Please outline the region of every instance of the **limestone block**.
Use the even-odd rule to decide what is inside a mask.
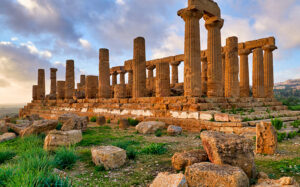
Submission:
[[[230,121],[229,120],[229,115],[225,113],[216,113],[214,116],[215,121],[226,122]]]
[[[5,122],[6,121],[0,121],[0,133],[4,133],[8,132],[8,127]]]
[[[182,132],[182,128],[179,126],[169,125],[171,126],[168,126],[167,130],[167,134],[173,136],[180,135]]]
[[[146,134],[150,134],[154,133],[159,129],[163,129],[165,127],[165,123],[164,122],[154,121],[148,121],[144,122],[140,122],[136,127],[136,129],[139,133]]]
[[[78,130],[82,130],[83,132],[86,131],[88,123],[88,118],[86,117],[80,117],[76,116],[76,117],[71,118],[64,123],[63,124],[62,128],[60,129],[63,131]]]
[[[298,187],[300,186],[294,178],[290,177],[282,177],[281,179],[275,180],[267,178],[260,178],[257,183],[257,184],[252,187]]]
[[[172,165],[174,169],[179,171],[184,169],[188,166],[190,166],[196,163],[204,162],[208,161],[208,156],[204,150],[190,150],[192,151],[177,152],[173,155],[172,160]]]
[[[106,122],[106,120],[104,116],[97,116],[96,120],[96,124],[100,126],[104,125]]]
[[[203,146],[207,153],[210,161],[215,164],[219,164],[221,165],[228,164],[234,166],[240,167],[246,173],[249,178],[256,178],[256,170],[254,160],[253,146],[253,142],[245,137],[234,134],[227,134],[220,132],[209,131],[205,131],[200,134]]]
[[[119,122],[119,129],[124,129],[122,130],[129,128],[129,124],[128,119],[120,119]]]
[[[51,131],[50,131],[46,137],[44,143],[44,149],[47,150],[54,150],[59,147],[62,146],[69,146],[77,143],[81,141],[82,139],[82,134],[81,130],[60,131],[55,130]]]
[[[1,135],[0,136],[0,142],[2,142],[14,139],[17,137],[15,133],[5,133]]]
[[[213,111],[202,111],[204,112],[200,112],[200,120],[206,120],[208,121],[215,118],[214,117],[215,112]]]
[[[92,160],[97,166],[104,166],[106,170],[118,168],[125,164],[126,160],[126,151],[118,147],[112,146],[101,146],[97,147],[91,148]]]
[[[219,165],[211,163],[205,162],[203,163],[197,163],[187,167],[186,170],[185,174],[187,182],[189,187],[209,186],[236,187],[249,187],[249,180],[247,176],[244,172],[243,170],[238,167],[235,167],[227,165]]]
[[[170,174],[167,172],[162,172],[160,173],[159,173],[150,186],[151,187],[188,187],[187,182],[184,175],[180,173],[178,174]]]
[[[74,60],[67,60],[66,63],[66,69],[65,86],[65,98],[68,99],[72,99],[73,97],[75,85],[75,81],[74,64]]]
[[[39,121],[34,121],[34,123],[26,128],[22,130],[21,129],[20,136],[22,137],[27,136],[33,134],[38,134],[47,132],[51,130],[55,129],[58,123],[58,121],[56,120],[37,120]]]
[[[270,122],[262,122],[259,124],[257,124],[256,129],[256,153],[265,154],[275,154],[277,146],[277,134],[275,129]]]

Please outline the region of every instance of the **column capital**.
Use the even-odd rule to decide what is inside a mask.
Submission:
[[[151,71],[155,69],[157,67],[155,65],[151,65],[146,67],[148,69],[146,70],[151,70]]]
[[[109,74],[113,75],[118,75],[118,72],[116,71],[114,71]]]
[[[202,18],[204,13],[202,13],[204,12],[198,9],[194,6],[190,6],[190,7],[182,9],[177,12],[177,15],[181,17],[182,19],[186,21],[188,18],[192,18],[193,17],[199,19],[201,19]]]
[[[176,62],[171,62],[170,65],[173,66],[179,66],[181,63],[181,61],[174,61]]]
[[[266,45],[261,48],[265,51],[270,51],[271,52],[277,49],[277,46],[273,45]]]
[[[207,56],[202,56],[201,59],[202,62],[207,62]]]
[[[252,54],[252,50],[248,49],[239,49],[238,52],[239,56],[245,55],[248,56],[251,52]]]
[[[216,16],[211,17],[205,16],[204,17],[205,21],[205,25],[206,29],[212,28],[216,27],[220,29],[222,28],[224,23],[224,19],[222,19]]]
[[[57,68],[50,68],[50,71],[53,72],[57,72]]]

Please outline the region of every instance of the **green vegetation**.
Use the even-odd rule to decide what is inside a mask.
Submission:
[[[76,162],[78,158],[76,154],[75,155],[75,150],[70,148],[68,149],[64,147],[61,148],[56,151],[56,152],[53,163],[54,163],[54,166],[59,169],[71,169],[73,167]]]
[[[283,133],[277,132],[277,133],[277,141],[280,142],[282,142],[285,138],[286,140],[287,135],[284,131]]]
[[[98,117],[94,116],[90,118],[90,122],[96,122],[97,118]]]
[[[249,111],[250,114],[256,111],[253,109],[255,108],[251,108]]]
[[[4,163],[4,162],[13,158],[16,154],[15,152],[9,151],[0,151],[0,164]]]
[[[299,128],[300,126],[300,120],[297,120],[292,123],[290,124],[295,128]]]
[[[293,132],[289,132],[287,136],[288,139],[292,139],[297,136],[298,133],[295,131]]]
[[[252,119],[247,117],[243,119],[242,122],[252,121]]]
[[[155,131],[155,136],[157,137],[161,137],[163,133],[162,134],[162,130],[159,129]]]
[[[153,143],[149,144],[150,145],[144,147],[143,149],[142,147],[141,153],[146,154],[155,154],[160,155],[166,153],[167,149],[166,150],[165,144],[161,143]]]
[[[274,119],[272,119],[271,122],[273,126],[274,126],[276,130],[281,130],[283,126],[283,121],[276,118]]]
[[[58,125],[56,126],[56,130],[61,130],[61,129],[63,125],[61,122],[58,122]]]
[[[107,119],[106,123],[107,122],[109,125],[111,123],[111,119]]]
[[[130,126],[134,126],[138,125],[139,121],[135,119],[129,118],[128,117],[128,121]]]

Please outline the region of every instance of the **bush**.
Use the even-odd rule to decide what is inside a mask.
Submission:
[[[107,122],[109,125],[111,123],[111,119],[108,119]]]
[[[61,130],[61,129],[63,125],[61,122],[58,122],[58,125],[56,126],[56,130]]]
[[[0,164],[4,163],[4,162],[13,158],[16,154],[15,152],[9,151],[1,151],[0,154]]]
[[[274,119],[272,119],[271,122],[273,126],[274,126],[276,130],[281,130],[283,126],[283,121],[280,120],[276,118]]]
[[[139,121],[135,119],[129,118],[128,117],[128,121],[130,126],[134,126],[138,125]]]
[[[287,136],[288,139],[292,139],[297,136],[298,133],[295,131],[293,132],[289,132]]]
[[[299,128],[300,126],[300,120],[297,120],[292,123],[290,124],[295,128]]]
[[[150,145],[146,146],[143,148],[142,147],[141,153],[148,154],[155,154],[159,155],[163,154],[168,150],[165,148],[165,144],[161,143],[151,143]]]
[[[90,118],[90,122],[96,122],[97,118],[94,116]]]
[[[288,135],[284,132],[282,133],[278,132],[277,134],[277,138],[278,142],[282,142],[287,136]]]
[[[162,131],[159,129],[155,131],[155,136],[157,137],[161,137],[162,135]]]
[[[133,160],[135,159],[138,153],[133,147],[128,147],[126,150],[126,154],[128,159]]]
[[[53,165],[59,169],[69,169],[73,167],[76,162],[78,158],[73,149],[67,149],[65,147],[58,149],[56,152],[53,163],[55,164]]]
[[[98,166],[93,167],[95,168],[95,171],[100,172],[101,171],[105,171],[105,167],[102,165]]]

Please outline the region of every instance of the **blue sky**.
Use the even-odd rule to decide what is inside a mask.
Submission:
[[[0,104],[9,103],[19,103],[30,102],[32,85],[36,83],[38,68],[46,68],[47,92],[49,92],[49,67],[58,67],[58,79],[64,80],[64,64],[67,59],[75,59],[77,82],[81,73],[88,75],[98,75],[98,48],[110,48],[110,66],[123,65],[124,61],[132,58],[133,51],[133,39],[138,36],[143,36],[146,40],[146,52],[148,60],[155,58],[183,53],[184,22],[177,15],[177,11],[187,6],[187,0],[63,0],[0,0],[0,24],[1,28],[0,35]],[[222,10],[222,17],[225,21],[222,31],[223,46],[227,36],[238,36],[240,42],[271,36],[275,36],[278,48],[274,53],[274,61],[275,81],[279,82],[294,78],[300,78],[300,2],[296,0],[216,0]],[[206,31],[203,20],[201,20],[201,48],[206,50]],[[183,76],[183,65],[180,65],[180,81]]]

